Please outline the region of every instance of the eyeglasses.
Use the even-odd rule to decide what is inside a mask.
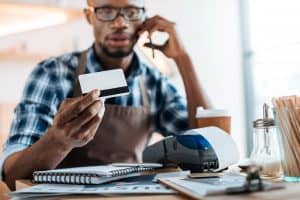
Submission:
[[[122,15],[126,20],[131,21],[135,21],[142,20],[145,16],[145,8],[143,7],[135,7],[131,6],[131,7],[118,8],[110,7],[100,7],[94,8],[94,12],[96,16],[96,18],[100,21],[111,21],[115,20],[118,16]]]

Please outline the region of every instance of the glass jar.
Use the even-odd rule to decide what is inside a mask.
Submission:
[[[254,139],[253,140],[254,144],[253,145],[253,149],[250,158],[251,162],[258,165],[262,167],[262,171],[261,174],[262,178],[277,178],[281,177],[281,164],[279,152],[279,147],[276,132],[275,123],[273,119],[268,117],[268,106],[264,103],[264,116],[262,119],[258,119],[253,122]]]

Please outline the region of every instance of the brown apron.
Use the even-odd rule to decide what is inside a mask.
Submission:
[[[139,78],[142,97],[142,107],[121,106],[105,104],[105,112],[101,123],[93,140],[85,146],[83,147],[73,149],[68,155],[60,164],[58,168],[92,165],[108,164],[114,162],[142,162],[142,152],[144,149],[150,136],[151,130],[151,122],[149,101],[144,82]],[[85,73],[87,56],[87,52],[83,52],[79,59],[79,64],[76,70],[76,80],[74,85],[73,96],[77,97],[81,95],[80,86],[78,80],[78,75]]]

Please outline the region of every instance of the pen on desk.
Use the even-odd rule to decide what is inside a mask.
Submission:
[[[152,56],[154,60],[155,57],[154,47],[152,41],[151,36],[150,35],[149,39],[152,51]]]

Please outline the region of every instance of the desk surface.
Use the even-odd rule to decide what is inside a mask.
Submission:
[[[287,183],[285,189],[275,190],[274,191],[262,192],[253,193],[240,195],[231,195],[209,196],[204,199],[211,200],[266,200],[282,200],[286,199],[293,200],[300,200],[300,183],[298,184],[291,183]],[[132,199],[133,196],[111,197],[89,196],[82,196],[78,197],[74,196],[61,197],[61,199],[66,200],[84,200],[88,199],[105,200],[123,200]],[[134,195],[134,199],[145,200],[153,200],[157,199],[172,200],[182,200],[191,199],[180,195],[149,195],[147,196],[135,196]],[[28,187],[33,185],[31,181],[27,180],[21,180],[16,182],[16,190]]]

